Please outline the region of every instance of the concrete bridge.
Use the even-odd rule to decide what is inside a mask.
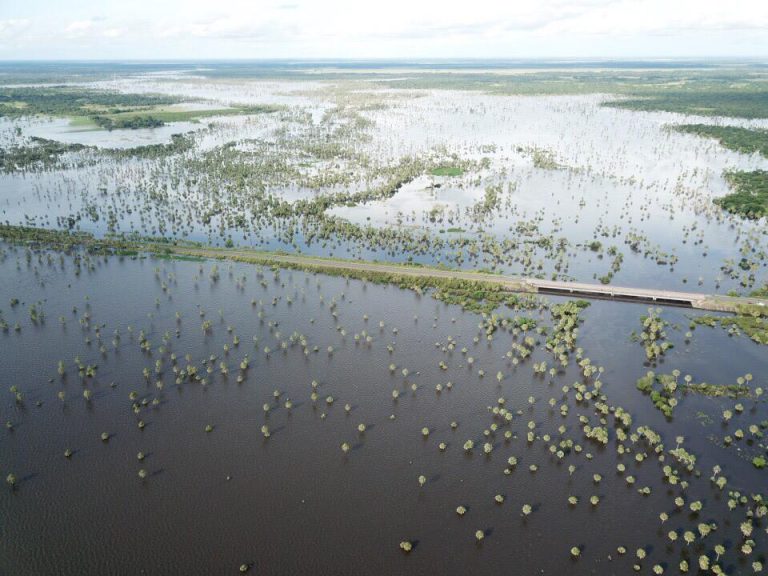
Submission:
[[[701,293],[685,292],[616,286],[610,285],[530,279],[525,279],[524,282],[534,288],[537,293],[612,300],[698,308],[706,307],[706,300],[712,297]]]

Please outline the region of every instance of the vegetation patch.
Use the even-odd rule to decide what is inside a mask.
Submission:
[[[172,122],[196,122],[203,118],[215,116],[225,116],[249,114],[270,113],[276,111],[276,106],[260,106],[238,107],[230,108],[191,110],[180,110],[157,108],[144,109],[135,111],[121,112],[107,115],[101,114],[96,114],[89,117],[91,121],[101,128],[106,130],[151,128],[160,127]]]
[[[559,170],[567,167],[558,162],[551,150],[537,147],[518,147],[517,152],[531,157],[534,167],[539,169],[548,170]]]
[[[185,134],[175,134],[171,135],[171,142],[163,144],[152,144],[126,148],[119,148],[104,150],[101,152],[118,159],[125,158],[135,158],[154,159],[166,157],[171,155],[184,153],[193,149],[195,142],[191,133]]]
[[[85,127],[90,124],[109,130],[159,127],[171,122],[193,121],[212,116],[267,113],[279,110],[276,106],[262,105],[212,109],[185,110],[168,108],[169,105],[181,103],[181,99],[177,97],[149,94],[132,94],[67,86],[37,87],[0,88],[0,117],[15,118],[40,115],[72,118],[76,125]]]
[[[52,86],[48,87],[37,86],[33,87],[0,88],[0,117],[18,118],[24,116],[44,115],[58,117],[65,117],[119,114],[123,112],[169,105],[180,102],[179,98],[162,95],[130,94],[66,86]]]
[[[677,131],[715,139],[725,148],[746,154],[759,153],[768,158],[768,130],[762,129],[752,129],[733,126],[718,126],[702,124],[687,124],[673,127]]]
[[[66,154],[78,152],[95,152],[97,148],[77,143],[65,143],[37,137],[30,138],[31,146],[12,146],[8,148],[0,148],[0,172],[10,173],[19,171],[52,169],[60,166]],[[185,152],[191,150],[194,145],[194,138],[189,134],[172,134],[170,143],[145,145],[127,148],[98,149],[99,154],[117,159],[139,158],[150,159],[155,159]],[[96,157],[87,155],[82,155],[76,158],[79,166],[94,162]]]
[[[752,87],[744,89],[727,86],[701,89],[690,88],[676,89],[657,89],[655,93],[642,89],[637,91],[636,95],[627,99],[607,102],[608,106],[641,111],[664,111],[685,114],[709,116],[726,116],[746,118],[768,118],[768,90]],[[647,96],[642,93],[649,92]]]
[[[656,361],[662,357],[668,349],[672,348],[673,344],[667,340],[666,328],[670,325],[667,321],[661,317],[661,308],[648,308],[648,315],[640,318],[643,328],[639,335],[633,332],[632,339],[641,341],[645,349],[646,357],[648,361]]]
[[[724,384],[694,383],[691,376],[687,374],[680,383],[680,374],[679,370],[674,370],[669,374],[657,374],[651,371],[636,381],[636,388],[649,396],[655,407],[668,417],[672,416],[674,409],[678,404],[677,394],[696,394],[714,398],[749,398],[753,396],[751,389],[745,383],[747,379],[740,377],[736,384],[722,385]]]
[[[61,156],[67,153],[81,151],[89,147],[81,144],[68,144],[42,138],[32,137],[33,146],[14,146],[7,148],[0,148],[0,172],[10,172],[27,169],[40,169],[49,168],[57,164]]]
[[[694,324],[712,327],[719,326],[727,331],[732,335],[744,335],[759,344],[768,345],[768,311],[761,307],[741,305],[738,308],[738,313],[734,316],[717,316],[707,315],[697,316],[691,320]]]
[[[117,115],[113,116],[95,115],[91,117],[92,121],[101,128],[110,131],[116,129],[129,129],[152,128],[164,126],[166,122],[150,114],[136,114],[125,117]]]
[[[462,167],[456,166],[440,166],[431,169],[429,173],[434,176],[453,177],[457,177],[463,175],[464,171]]]
[[[761,170],[753,171],[729,171],[725,173],[725,177],[730,186],[735,191],[723,197],[715,199],[715,203],[727,211],[750,219],[758,219],[768,215],[768,171]]]
[[[645,376],[638,379],[636,383],[637,389],[644,393],[649,395],[655,407],[661,411],[666,417],[671,417],[675,406],[677,405],[678,401],[674,396],[677,389],[677,377],[671,374],[661,374],[657,375],[650,370]]]
[[[539,301],[533,297],[515,294],[503,290],[500,285],[490,285],[480,282],[457,281],[438,285],[434,293],[435,298],[449,304],[456,304],[467,310],[477,313],[484,313],[489,314],[497,308],[504,306],[517,310],[535,308],[540,306]]]

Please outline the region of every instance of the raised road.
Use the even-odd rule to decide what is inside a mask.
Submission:
[[[355,260],[345,260],[276,252],[266,252],[243,249],[227,249],[206,247],[174,246],[169,247],[164,245],[163,249],[179,255],[242,261],[264,264],[285,265],[293,267],[305,267],[319,271],[326,270],[381,273],[398,276],[430,277],[444,279],[448,278],[497,284],[512,292],[538,293],[544,294],[651,304],[679,306],[711,311],[736,312],[743,306],[754,306],[768,310],[768,300],[754,297],[733,297],[691,292],[560,281],[552,281],[533,278],[500,275],[480,272]]]

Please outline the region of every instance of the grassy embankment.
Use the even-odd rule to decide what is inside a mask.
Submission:
[[[13,243],[63,250],[86,249],[89,253],[134,257],[149,253],[155,257],[189,260],[208,259],[219,259],[314,272],[364,280],[380,284],[392,284],[421,293],[429,290],[434,298],[447,303],[459,305],[472,312],[490,314],[501,306],[517,310],[540,307],[541,303],[531,295],[512,293],[497,282],[482,281],[482,274],[477,274],[479,279],[452,278],[451,271],[440,269],[427,269],[418,265],[390,264],[373,269],[377,263],[365,263],[326,258],[306,257],[241,249],[231,250],[208,247],[197,243],[172,241],[160,238],[147,238],[112,236],[99,239],[88,233],[51,230],[18,226],[0,225],[0,239]],[[463,275],[473,276],[470,271]]]

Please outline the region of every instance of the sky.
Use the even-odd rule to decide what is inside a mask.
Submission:
[[[527,58],[592,57],[615,58],[658,57],[768,57],[768,0],[460,0],[390,0],[373,2],[361,0],[0,0],[0,60],[35,59],[214,59],[331,58]]]

